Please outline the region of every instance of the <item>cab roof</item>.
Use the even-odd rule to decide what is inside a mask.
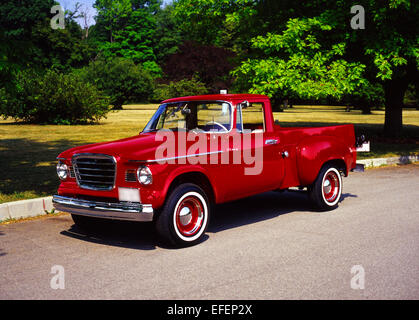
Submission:
[[[193,96],[179,97],[165,100],[163,103],[179,102],[190,101],[225,101],[240,100],[263,99],[269,99],[268,97],[264,95],[252,94],[212,94],[210,95],[201,95]]]

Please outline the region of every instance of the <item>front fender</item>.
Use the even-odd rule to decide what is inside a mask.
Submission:
[[[345,164],[347,171],[348,169],[348,162],[351,157],[351,153],[350,148],[337,138],[330,136],[313,136],[303,140],[297,147],[297,162],[298,174],[301,185],[309,185],[314,182],[322,166],[327,162],[331,160],[342,160]]]
[[[159,185],[157,193],[155,190],[155,195],[153,203],[154,206],[159,207],[163,205],[168,193],[170,186],[175,179],[180,176],[184,174],[191,173],[200,173],[204,175],[208,180],[213,188],[214,196],[216,197],[218,196],[216,187],[214,189],[214,183],[211,178],[211,176],[203,166],[199,165],[187,165],[189,166],[181,165],[164,165],[164,170],[161,165],[157,165],[159,169],[156,177],[159,181],[158,185]]]

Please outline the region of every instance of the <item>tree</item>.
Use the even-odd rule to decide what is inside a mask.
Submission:
[[[123,104],[130,102],[146,102],[151,98],[154,88],[154,83],[152,75],[140,65],[136,65],[130,60],[122,58],[115,58],[108,60],[100,59],[89,64],[89,66],[77,71],[85,82],[93,84],[100,90],[106,93],[110,98],[110,104],[114,106],[114,109],[121,109]]]
[[[141,63],[148,70],[157,75],[162,73],[156,61],[156,57],[154,53],[153,47],[156,24],[155,16],[161,5],[161,0],[120,0],[116,1],[104,0],[97,0],[94,5],[98,12],[96,20],[97,24],[96,29],[99,44],[98,49],[106,58],[115,57],[122,57],[133,60],[136,63]]]
[[[87,64],[92,54],[91,50],[86,42],[82,40],[82,31],[79,25],[74,21],[76,13],[67,12],[65,29],[59,29],[55,30],[51,28],[50,23],[52,17],[51,8],[55,3],[54,1],[9,1],[3,2],[0,6],[0,37],[1,44],[0,49],[2,76],[8,75],[8,81],[1,81],[10,87],[13,85],[13,78],[14,74],[23,69],[32,68],[39,70],[51,68],[67,71],[71,68],[78,67]]]
[[[259,1],[249,0],[178,0],[174,2],[174,13],[179,23],[184,39],[202,44],[228,47],[233,50],[243,38],[241,35],[247,34],[246,39],[255,35],[254,31],[260,29],[252,23],[255,21],[256,7]]]
[[[402,108],[404,95],[409,84],[418,78],[419,35],[418,12],[419,8],[412,0],[359,0],[356,4],[365,8],[365,29],[351,29],[351,7],[355,4],[342,0],[295,1],[287,0],[280,1],[272,0],[247,1],[243,0],[232,1],[202,0],[179,0],[175,3],[177,14],[184,18],[183,28],[193,37],[207,43],[227,43],[244,61],[241,68],[234,73],[246,79],[237,78],[241,87],[247,84],[249,88],[264,88],[273,91],[273,84],[262,77],[259,83],[249,76],[252,70],[260,74],[265,73],[267,80],[271,71],[278,76],[282,83],[274,90],[278,96],[284,88],[296,94],[311,95],[316,91],[321,96],[325,95],[337,96],[353,94],[365,101],[374,96],[381,85],[384,89],[385,107],[386,109],[384,131],[387,136],[398,136],[402,129]],[[313,37],[319,46],[320,52],[316,57],[314,50],[308,55],[306,47],[295,47],[291,42],[284,43],[286,33],[294,36],[294,40],[304,42],[308,45],[314,44],[307,36]],[[331,28],[330,30],[314,26],[299,35],[289,28],[304,26],[309,19],[314,19]],[[350,83],[344,79],[332,78],[333,74],[339,76],[340,71],[352,76]],[[268,47],[262,47],[264,42],[273,44],[273,49],[270,53]],[[352,75],[349,68],[353,65],[359,66]],[[316,68],[309,70],[310,64],[319,62]],[[303,85],[308,85],[309,94],[304,92]],[[294,65],[300,58],[303,65]],[[327,72],[321,70],[330,67]],[[294,26],[290,25],[291,21],[295,22]],[[363,68],[362,75],[358,72]],[[257,66],[263,70],[256,70]],[[280,39],[283,44],[277,43]],[[290,71],[287,75],[284,70]]]
[[[376,76],[383,83],[385,95],[385,118],[384,133],[388,136],[397,136],[401,134],[402,128],[402,115],[403,99],[409,84],[419,77],[418,69],[419,63],[419,31],[417,21],[419,14],[419,8],[413,1],[405,0],[390,0],[384,6],[378,1],[363,1],[366,10],[372,18],[364,33],[359,36],[359,41],[354,41],[354,44],[363,45],[365,48],[363,55],[370,63],[374,65],[377,71]]]
[[[158,84],[154,92],[153,99],[154,101],[159,102],[171,98],[175,97],[179,97],[208,94],[208,90],[203,83],[195,78],[189,79],[191,80],[185,79],[174,82],[172,81],[168,84]]]
[[[265,94],[275,99],[292,98],[297,97],[305,99],[319,99],[329,97],[340,98],[344,95],[352,92],[363,84],[362,73],[366,67],[359,62],[350,63],[342,58],[345,52],[345,43],[338,43],[326,46],[321,44],[315,34],[321,32],[333,32],[332,27],[321,17],[315,18],[296,18],[288,21],[286,30],[281,34],[269,34],[252,39],[252,47],[261,50],[263,57],[245,60],[234,72],[242,86],[248,88],[251,93]]]
[[[211,92],[217,92],[221,89],[224,89],[230,85],[230,80],[228,76],[233,67],[232,60],[235,54],[230,50],[210,45],[202,45],[191,42],[186,42],[179,47],[178,52],[168,56],[163,66],[163,69],[168,80],[173,81],[178,81],[184,79],[191,79],[196,76],[199,81],[203,82]]]
[[[31,34],[36,22],[43,21],[48,17],[51,8],[54,4],[54,0],[23,0],[18,2],[11,0],[5,0],[0,3],[0,86],[12,86],[13,73],[22,68],[26,63],[30,61],[32,45],[31,42]]]
[[[82,39],[82,28],[73,20],[67,21],[65,29],[61,29],[53,30],[50,26],[49,19],[35,23],[31,35],[31,56],[27,66],[37,69],[47,69],[52,68],[66,72],[70,71],[73,68],[78,68],[88,64],[94,53],[94,52],[85,39]]]
[[[79,16],[82,20],[83,35],[83,39],[84,39],[88,38],[89,34],[89,29],[92,23],[93,19],[93,13],[91,9],[92,8],[85,4],[84,5],[80,5],[78,9],[80,13]]]
[[[373,84],[380,84],[384,87],[385,113],[384,134],[390,137],[400,136],[402,130],[402,115],[403,99],[409,83],[418,78],[419,52],[419,27],[417,20],[419,13],[419,7],[411,0],[389,0],[385,1],[373,0],[359,0],[356,5],[361,5],[365,11],[365,29],[352,29],[349,22],[354,17],[351,13],[352,4],[342,0],[336,1],[328,1],[324,0],[316,6],[316,10],[320,11],[330,24],[334,26],[335,34],[327,41],[345,41],[347,48],[345,59],[349,61],[358,61],[366,66],[365,78]]]
[[[179,22],[176,18],[174,14],[174,6],[169,4],[168,4],[156,13],[155,17],[156,19],[156,24],[153,47],[157,60],[160,66],[168,56],[177,52],[180,44],[182,44],[183,40],[179,26],[178,27]]]

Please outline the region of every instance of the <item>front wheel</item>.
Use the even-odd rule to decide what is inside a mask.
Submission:
[[[323,211],[335,209],[337,207],[341,197],[343,184],[341,175],[338,169],[331,165],[326,165],[321,169],[319,174],[314,183],[308,188],[309,196],[312,201],[316,206],[319,209]]]
[[[188,246],[198,243],[202,238],[208,225],[210,212],[210,205],[207,197],[204,191],[197,185],[189,183],[185,183],[178,186],[171,192],[166,202],[156,220],[156,229],[160,237],[167,243],[178,246]]]

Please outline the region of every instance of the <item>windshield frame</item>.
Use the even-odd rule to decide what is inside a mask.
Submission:
[[[218,100],[184,100],[186,101],[181,101],[162,103],[158,108],[144,128],[140,133],[144,133],[155,132],[161,130],[174,130],[172,129],[155,129],[150,127],[158,125],[155,122],[159,119],[162,113],[165,109],[167,105],[173,104],[190,103],[225,103],[229,105],[230,115],[230,127],[228,131],[206,131],[202,130],[198,133],[212,134],[222,134],[229,133],[232,131],[234,123],[234,117],[235,109],[232,103],[228,101]],[[193,130],[187,130],[187,132],[192,131]]]

